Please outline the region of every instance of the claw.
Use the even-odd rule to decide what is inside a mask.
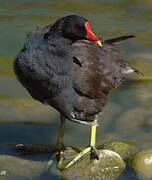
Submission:
[[[97,149],[94,147],[92,147],[92,150],[90,156],[91,159],[95,159],[99,160]]]

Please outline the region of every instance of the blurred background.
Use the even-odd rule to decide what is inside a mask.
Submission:
[[[117,89],[114,89],[109,96],[103,115],[100,120],[100,125],[98,129],[98,136],[97,140],[99,145],[110,140],[119,140],[135,142],[139,144],[138,149],[150,148],[152,144],[152,68],[152,1],[150,0],[87,0],[64,0],[60,1],[52,0],[51,1],[45,0],[0,0],[0,144],[0,154],[7,154],[12,153],[6,148],[6,144],[19,142],[30,143],[48,144],[53,145],[56,139],[59,122],[59,116],[57,112],[50,107],[41,104],[33,100],[26,91],[17,81],[13,71],[13,62],[15,57],[23,45],[27,33],[33,30],[37,27],[46,25],[56,21],[60,17],[71,14],[78,14],[84,16],[92,22],[92,28],[95,33],[104,39],[112,38],[123,35],[134,34],[136,38],[122,42],[120,46],[127,60],[135,66],[140,71],[145,75],[140,77],[135,75],[128,77],[127,81]],[[67,121],[65,139],[66,144],[82,147],[88,145],[89,128]]]

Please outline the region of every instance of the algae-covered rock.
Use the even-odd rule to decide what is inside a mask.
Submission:
[[[114,179],[120,175],[124,169],[125,168],[125,164],[122,158],[116,153],[112,151],[108,150],[98,150],[98,152],[99,160],[95,159],[94,160],[90,160],[90,156],[88,155],[87,155],[74,165],[68,169],[61,172],[61,176],[64,178],[67,178],[68,180],[73,179],[85,180],[86,179],[103,180],[110,179],[110,180]]]
[[[109,141],[111,142],[107,142],[100,146],[104,149],[106,149],[111,150],[117,153],[124,159],[128,158],[135,148],[135,143],[131,142],[115,141]]]
[[[22,179],[29,179],[29,180],[40,176],[40,174],[44,172],[46,170],[46,166],[47,162],[39,161],[35,161],[23,159],[20,158],[7,155],[1,155],[0,158],[0,170],[3,171],[1,170],[5,171],[5,175],[1,175],[0,178],[1,179],[6,178],[7,180]]]
[[[150,150],[148,150],[142,151],[136,154],[133,158],[131,162],[131,167],[135,170],[137,174],[140,179],[152,179],[152,149]]]

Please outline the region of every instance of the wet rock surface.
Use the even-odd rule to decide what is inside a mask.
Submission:
[[[131,166],[135,171],[140,179],[152,179],[152,149],[150,150],[148,150],[142,151],[136,154],[133,158],[131,162]]]
[[[50,150],[52,146],[42,145],[30,145],[30,148],[39,149],[41,153],[38,153],[36,159],[32,156],[28,157],[24,155],[18,157],[9,155],[0,155],[0,170],[5,170],[6,174],[3,179],[11,180],[26,179],[38,180],[46,177],[46,175],[43,176],[42,174],[47,173],[48,179],[52,177],[53,174],[56,177],[61,177],[68,180],[77,179],[81,180],[85,179],[88,180],[92,179],[96,180],[100,179],[105,180],[115,180],[118,176],[122,180],[121,178],[122,174],[126,171],[126,166],[129,165],[130,169],[129,171],[132,171],[132,177],[137,177],[143,180],[152,178],[152,150],[141,151],[133,155],[135,152],[135,144],[129,142],[114,141],[110,142],[105,142],[102,146],[103,149],[98,150],[99,160],[95,159],[91,159],[89,154],[85,156],[79,161],[75,164],[69,168],[61,171],[56,168],[57,162],[56,158],[52,159],[52,165],[48,167],[48,162],[51,158],[51,151],[47,157],[47,158],[42,160],[41,158],[46,151],[48,154],[48,149]],[[76,151],[69,147],[63,152],[65,157],[64,164],[65,164],[72,160],[76,155]],[[127,159],[126,163],[123,161]]]
[[[103,180],[110,179],[114,179],[120,175],[124,169],[125,168],[125,164],[122,158],[116,153],[110,150],[98,150],[98,152],[99,160],[95,159],[90,161],[90,155],[87,155],[84,157],[77,163],[73,165],[73,166],[66,170],[64,170],[61,172],[61,176],[64,178],[65,177],[70,180],[75,179],[83,180],[84,179],[88,180],[89,179],[101,180],[102,178]]]
[[[42,173],[47,170],[46,169],[47,162],[29,160],[7,155],[1,155],[0,158],[0,168],[1,172],[2,170],[6,172],[5,175],[1,175],[0,178],[2,180],[5,178],[8,180],[12,180],[27,179],[31,180],[32,179],[37,179],[40,175]]]
[[[0,169],[6,171],[6,172],[5,176],[1,176],[2,178],[0,179],[15,180],[23,179],[39,180],[43,178],[49,179],[53,177],[53,175],[57,177],[59,176],[61,177],[69,180],[74,179],[87,179],[85,180],[92,179],[98,180],[103,179],[110,179],[110,180],[114,179],[120,175],[124,169],[126,165],[125,164],[121,157],[116,153],[112,151],[108,150],[98,150],[99,160],[91,160],[90,162],[90,155],[87,155],[84,157],[77,163],[68,169],[66,170],[61,171],[56,168],[56,160],[54,160],[54,166],[52,169],[48,168],[47,164],[47,160],[41,161],[43,160],[39,160],[23,159],[24,156],[20,157],[13,156],[7,155],[1,155],[0,158]],[[65,152],[67,157],[73,157],[77,154],[72,150],[68,150]],[[45,172],[47,176],[42,177]]]
[[[112,150],[113,151],[119,154],[123,159],[127,159],[135,150],[135,143],[131,142],[115,141],[109,141],[111,142],[107,142],[100,146],[101,147],[104,149]]]

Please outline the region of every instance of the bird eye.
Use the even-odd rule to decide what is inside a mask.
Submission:
[[[77,25],[75,25],[75,30],[77,31],[81,31],[81,27]]]

